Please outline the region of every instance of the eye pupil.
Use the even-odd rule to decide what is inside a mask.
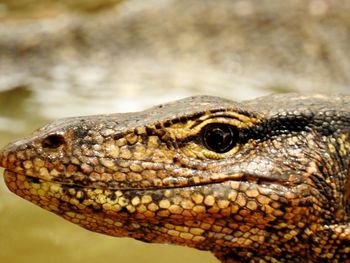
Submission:
[[[51,149],[55,149],[62,145],[65,141],[63,136],[62,135],[54,134],[52,135],[48,135],[42,142],[42,147],[45,148]]]
[[[202,133],[202,138],[204,146],[210,150],[219,153],[223,153],[227,152],[233,148],[236,144],[239,136],[238,132],[233,126],[224,124],[209,124],[203,128]]]

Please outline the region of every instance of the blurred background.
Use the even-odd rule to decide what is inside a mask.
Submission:
[[[273,93],[289,92],[316,93],[350,93],[350,1],[305,0],[223,0],[219,1],[193,0],[99,0],[2,0],[0,4],[0,147],[28,133],[54,119],[71,116],[141,110],[153,105],[193,95],[203,94],[219,96],[236,100],[243,100]],[[8,191],[1,178],[0,187],[0,262],[66,262],[83,262],[87,263],[108,261],[125,262],[190,262],[214,263],[218,261],[209,253],[182,247],[144,243],[125,238],[114,238],[88,232],[21,199]]]

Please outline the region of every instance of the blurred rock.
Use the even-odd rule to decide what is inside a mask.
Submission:
[[[319,92],[347,92],[350,80],[350,15],[350,1],[315,0],[309,1],[294,0],[280,1],[276,0],[218,1],[153,0],[147,1],[128,0],[96,13],[83,14],[70,7],[56,15],[39,19],[5,19],[0,26],[0,90],[26,85],[32,89],[37,100],[48,108],[44,114],[59,116],[62,111],[59,100],[64,99],[70,113],[77,103],[81,108],[85,97],[89,97],[89,109],[93,105],[92,98],[96,99],[94,113],[103,101],[102,108],[108,105],[108,109],[115,111],[123,110],[115,101],[125,94],[129,99],[145,95],[144,99],[165,96],[172,98],[201,93],[241,99],[278,91]],[[131,106],[130,110],[138,109]]]

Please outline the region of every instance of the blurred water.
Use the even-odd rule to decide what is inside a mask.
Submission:
[[[0,6],[0,15],[8,12],[0,22],[0,146],[28,133],[53,119],[70,116],[141,110],[152,105],[197,94],[206,94],[241,100],[277,92],[293,92],[322,93],[349,92],[350,48],[348,44],[350,39],[350,4],[346,1],[225,1],[179,1],[165,0],[144,2],[129,0],[95,13],[84,14],[51,8],[47,15],[39,17],[28,14],[12,15],[7,5]],[[121,262],[217,262],[210,253],[174,246],[146,244],[134,240],[113,238],[88,232],[20,199],[8,191],[1,180],[0,185],[0,262],[90,262],[115,260]]]

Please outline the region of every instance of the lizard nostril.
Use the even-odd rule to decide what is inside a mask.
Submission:
[[[53,135],[48,135],[42,142],[42,147],[44,148],[55,149],[59,147],[60,146],[65,143],[65,140],[63,136],[58,134],[51,134]]]

